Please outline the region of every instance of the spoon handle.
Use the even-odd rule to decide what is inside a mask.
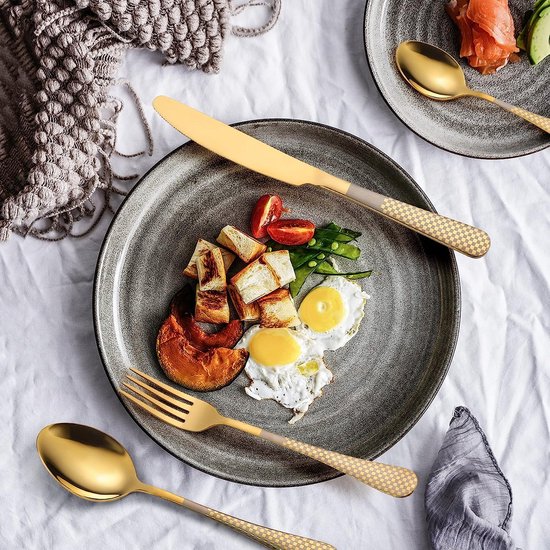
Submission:
[[[486,93],[476,91],[472,91],[474,96],[484,99],[499,106],[505,110],[514,114],[522,118],[548,133],[550,133],[550,118],[544,117],[498,99]]]
[[[337,550],[332,545],[311,539],[272,529],[245,521],[201,505],[187,501],[187,503],[194,505],[188,507],[253,539],[264,546],[277,550],[288,550],[292,549],[303,550]]]
[[[490,238],[486,232],[473,226],[445,217],[433,212],[387,197],[366,189],[355,184],[351,184],[345,195],[390,219],[454,250],[471,257],[478,258],[486,254],[490,246]]]
[[[225,525],[251,538],[264,546],[277,550],[337,550],[332,545],[319,541],[268,528],[263,526],[251,523],[218,511],[157,487],[139,482],[136,490],[165,499]]]

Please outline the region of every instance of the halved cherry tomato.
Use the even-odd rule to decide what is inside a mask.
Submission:
[[[257,202],[252,213],[251,220],[251,227],[252,235],[256,238],[263,238],[267,236],[267,232],[266,229],[269,224],[279,219],[282,213],[282,201],[280,196],[267,194],[260,197]]]
[[[275,241],[281,244],[288,245],[300,245],[308,243],[312,239],[315,230],[315,226],[311,221],[300,219],[282,219],[272,223],[267,227],[267,231],[270,237]]]

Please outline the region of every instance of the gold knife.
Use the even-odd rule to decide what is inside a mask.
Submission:
[[[490,247],[490,239],[487,233],[480,229],[440,215],[379,194],[334,176],[286,154],[240,131],[202,113],[174,99],[164,96],[157,96],[153,102],[154,108],[169,124],[198,144],[221,156],[256,172],[292,185],[301,185],[308,184],[320,186],[345,196],[386,217],[404,226],[463,254],[476,258],[484,256]]]

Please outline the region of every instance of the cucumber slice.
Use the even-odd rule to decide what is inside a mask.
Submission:
[[[550,54],[550,7],[547,7],[540,12],[539,16],[534,22],[529,30],[528,45],[528,55],[531,63],[534,65],[538,64]],[[550,5],[550,0],[547,1]]]

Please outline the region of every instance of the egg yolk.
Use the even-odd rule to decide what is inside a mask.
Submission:
[[[265,328],[258,331],[251,339],[249,345],[249,352],[252,359],[259,364],[264,366],[271,367],[286,365],[295,362],[299,357],[301,353],[301,348],[298,342],[287,328]]]
[[[302,321],[314,331],[322,333],[330,330],[340,324],[345,316],[345,306],[339,291],[330,287],[317,287],[310,292],[304,299],[299,309],[299,315]]]

